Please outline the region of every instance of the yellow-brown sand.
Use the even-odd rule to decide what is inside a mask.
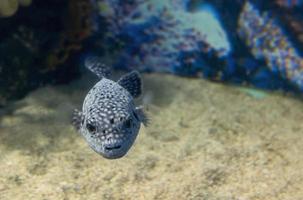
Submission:
[[[114,160],[106,160],[91,150],[83,139],[70,124],[70,118],[73,108],[80,108],[84,95],[96,80],[88,81],[89,77],[68,86],[42,88],[30,94],[24,99],[12,104],[3,110],[0,123],[0,200],[22,199],[65,200],[106,200],[119,199],[123,200],[154,199],[243,200],[303,200],[303,104],[299,100],[275,94],[271,94],[261,99],[254,98],[236,88],[197,79],[179,78],[174,76],[153,74],[144,76],[145,90],[144,102],[148,102],[148,114],[151,119],[150,127],[142,128],[133,147],[125,158]]]

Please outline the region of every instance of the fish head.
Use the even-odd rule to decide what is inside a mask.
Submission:
[[[105,107],[97,107],[89,108],[87,114],[84,119],[81,132],[84,137],[87,141],[90,147],[96,152],[104,157],[108,159],[115,159],[123,157],[129,150],[133,144],[138,134],[140,128],[141,122],[134,106],[132,102],[127,103],[126,105],[120,104],[118,106],[109,102],[108,101]]]

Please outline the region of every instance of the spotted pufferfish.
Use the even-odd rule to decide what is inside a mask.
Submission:
[[[82,111],[75,109],[73,116],[73,124],[75,127],[85,139],[90,147],[99,154],[108,159],[115,159],[123,157],[129,150],[133,144],[138,134],[141,124],[147,125],[148,120],[143,110],[142,106],[135,107],[134,99],[140,96],[142,92],[142,82],[139,74],[137,71],[133,71],[123,76],[116,82],[107,78],[110,74],[110,69],[101,62],[99,58],[95,57],[93,57],[86,59],[85,66],[91,71],[98,76],[101,80],[94,85],[85,97],[82,108]]]

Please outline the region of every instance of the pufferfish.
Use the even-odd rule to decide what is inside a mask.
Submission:
[[[99,58],[95,57],[90,57],[85,62],[85,66],[91,71],[98,76],[101,80],[94,85],[85,97],[82,108],[83,111],[75,110],[73,116],[73,124],[75,127],[85,139],[90,147],[99,154],[108,159],[115,159],[123,157],[129,150],[133,144],[138,134],[141,124],[147,125],[148,120],[143,110],[142,106],[135,107],[134,99],[140,96],[142,92],[142,82],[138,71],[133,71],[123,76],[116,82],[107,78],[110,74],[110,68],[101,63]]]

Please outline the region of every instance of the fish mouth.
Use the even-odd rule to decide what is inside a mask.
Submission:
[[[108,151],[117,150],[121,148],[123,146],[121,145],[118,145],[114,146],[107,146],[104,148]]]

